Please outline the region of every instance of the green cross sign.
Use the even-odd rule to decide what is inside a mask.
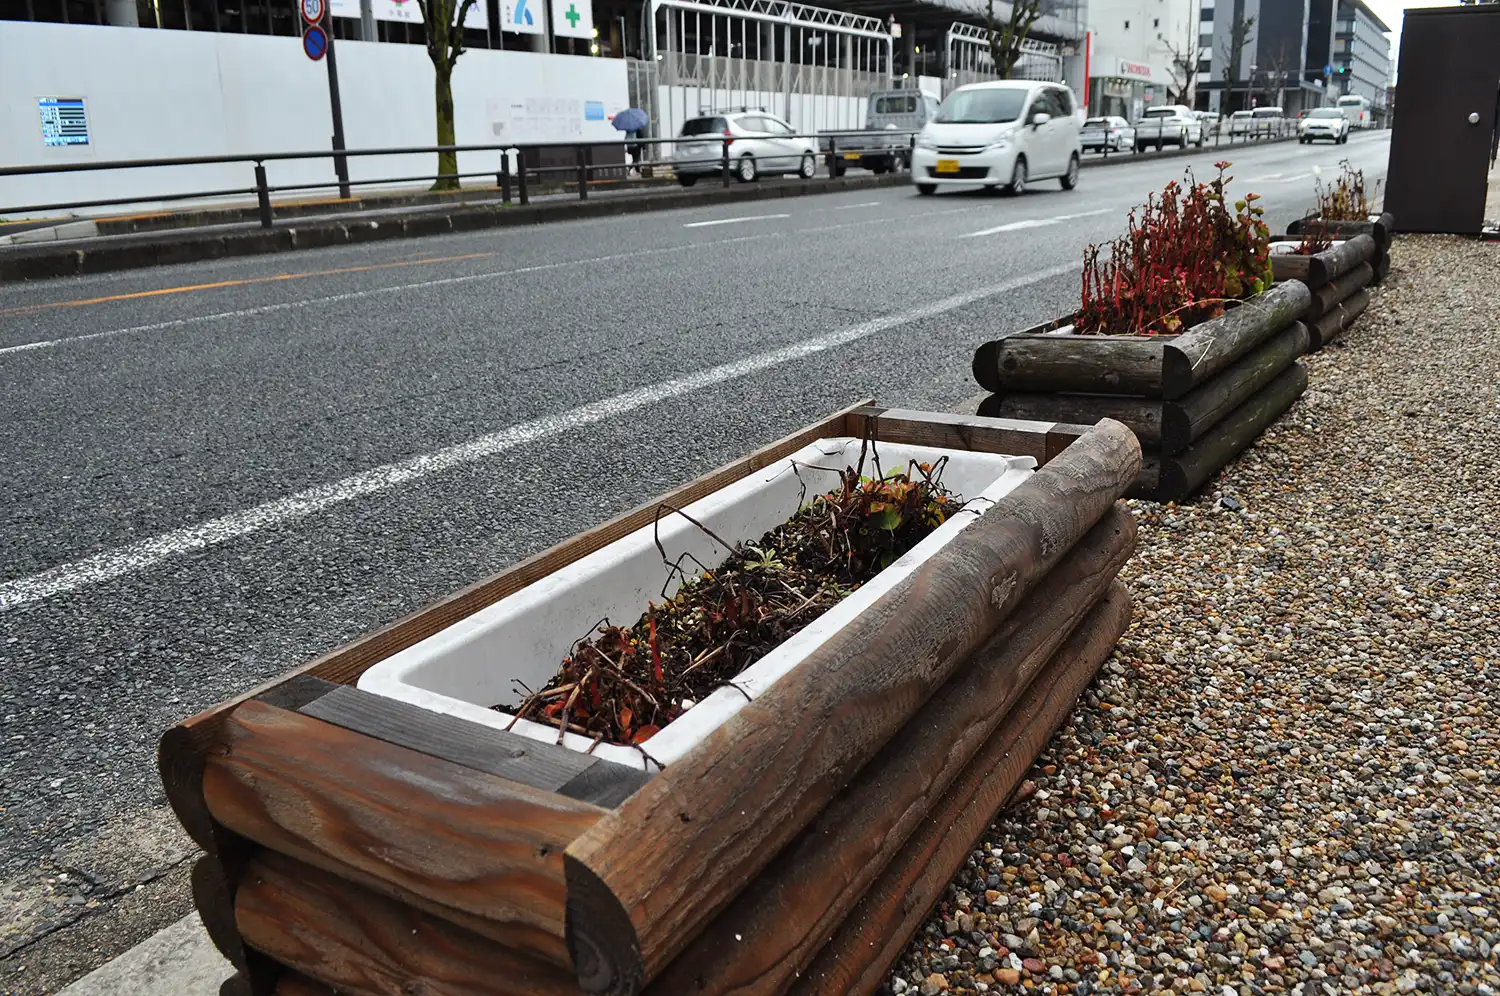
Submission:
[[[576,30],[582,15],[576,9],[576,5],[571,3],[564,16],[569,22],[571,27]]]

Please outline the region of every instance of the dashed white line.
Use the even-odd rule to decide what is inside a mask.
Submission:
[[[839,211],[850,210],[859,208],[881,206],[886,202],[880,201],[870,201],[838,206],[830,210]]]
[[[509,427],[444,449],[381,466],[236,513],[167,532],[141,541],[0,584],[0,610],[21,606],[144,570],[172,558],[306,517],[344,503],[501,454],[510,450],[628,414],[633,411],[848,344],[902,325],[925,320],[988,298],[1078,270],[1070,263],[957,294],[908,310],[872,319],[843,329]]]
[[[787,219],[791,215],[784,213],[755,216],[745,216],[688,223],[683,224],[682,228],[698,228],[759,221],[783,219]]]
[[[974,238],[1009,232],[1049,226],[1073,219],[1109,213],[1118,209],[1105,208],[1079,213],[1062,215],[1041,219],[1024,219],[957,236],[961,238]]]

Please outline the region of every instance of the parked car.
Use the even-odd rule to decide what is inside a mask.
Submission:
[[[938,101],[932,96],[914,89],[877,91],[869,99],[864,129],[820,132],[818,138],[820,149],[825,155],[830,172],[835,176],[842,174],[846,168],[857,165],[881,174],[910,166],[911,135],[932,120],[937,111]]]
[[[1204,143],[1204,131],[1202,123],[1190,108],[1183,105],[1166,105],[1147,109],[1142,119],[1136,126],[1136,150],[1140,151],[1156,145],[1186,147],[1191,145],[1201,147]]]
[[[1084,151],[1102,151],[1107,149],[1117,151],[1134,147],[1136,137],[1136,130],[1124,117],[1112,116],[1088,118],[1084,121],[1080,133],[1080,143]]]
[[[781,118],[759,109],[738,109],[689,119],[684,125],[672,155],[673,170],[682,186],[692,186],[702,176],[719,174],[723,167],[725,140],[729,139],[730,170],[740,182],[752,182],[761,175],[795,173],[809,179],[816,174],[817,145],[815,139],[797,136],[795,130]]]
[[[1312,110],[1299,123],[1299,141],[1305,145],[1319,139],[1331,140],[1336,144],[1345,144],[1348,139],[1350,123],[1339,107],[1325,107]]]
[[[1056,177],[1068,191],[1077,185],[1081,156],[1080,135],[1081,123],[1072,91],[1058,84],[1021,80],[1002,80],[962,86],[950,93],[940,106],[937,115],[918,135],[912,155],[913,180],[920,195],[931,195],[941,185],[982,185],[1017,195],[1023,193],[1030,181]]]
[[[1198,118],[1202,127],[1205,138],[1218,134],[1221,126],[1221,117],[1218,113],[1210,111],[1194,111],[1194,116]]]
[[[1252,110],[1238,110],[1231,113],[1229,124],[1229,135],[1234,136],[1248,135],[1253,131]]]

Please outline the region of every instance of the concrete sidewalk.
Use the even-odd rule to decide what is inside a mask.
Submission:
[[[196,996],[217,996],[222,983],[234,974],[234,968],[216,951],[196,912],[156,934],[58,992],[58,996]]]

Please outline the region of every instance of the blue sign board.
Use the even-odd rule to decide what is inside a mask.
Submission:
[[[1331,76],[1334,72],[1334,66],[1331,64],[1326,64],[1324,68],[1323,72],[1325,76]]]
[[[603,103],[599,101],[594,101],[590,100],[585,102],[585,120],[592,121],[601,121],[605,120],[605,112]]]
[[[85,103],[83,98],[41,97],[38,101],[44,145],[51,147],[89,144],[89,134]]]
[[[303,38],[303,44],[304,50],[309,59],[316,61],[322,59],[327,52],[328,44],[328,38],[324,29],[318,25],[311,25],[306,28]]]

